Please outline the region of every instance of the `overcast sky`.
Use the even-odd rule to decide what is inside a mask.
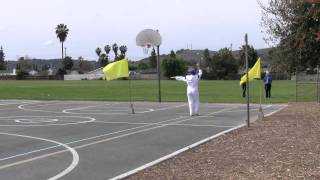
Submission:
[[[256,0],[225,0],[221,1],[215,0],[6,0],[1,3],[0,20],[0,43],[3,47],[6,55],[6,60],[16,60],[18,56],[27,56],[35,58],[59,58],[61,54],[61,45],[56,37],[55,30],[56,25],[62,23],[66,24],[70,30],[65,45],[67,49],[67,54],[75,58],[82,56],[86,59],[96,59],[95,48],[114,43],[127,45],[128,49],[127,56],[132,59],[138,59],[146,56],[141,49],[135,45],[136,35],[142,30],[148,28],[159,29],[162,38],[161,53],[167,53],[171,50],[185,49],[192,44],[192,49],[204,49],[217,50],[224,47],[229,47],[233,43],[233,50],[238,49],[243,43],[243,37],[245,33],[249,33],[249,43],[256,48],[264,48],[268,46],[263,40],[264,35],[260,26],[261,18],[261,11]],[[265,4],[268,0],[262,0]]]

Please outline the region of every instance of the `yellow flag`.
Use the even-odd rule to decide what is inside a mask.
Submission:
[[[249,72],[249,81],[253,80],[254,79],[260,79],[261,77],[261,60],[259,57],[257,61],[255,64],[251,69]],[[246,82],[247,78],[246,80],[246,75],[242,76],[242,77],[240,81],[240,85],[241,85]]]
[[[116,79],[122,77],[127,77],[129,76],[128,63],[128,59],[126,58],[109,64],[103,68],[103,72],[105,76],[108,81],[111,80]]]

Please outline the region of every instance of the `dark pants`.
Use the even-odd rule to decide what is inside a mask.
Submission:
[[[246,83],[243,83],[242,86],[242,97],[246,97]]]
[[[265,88],[266,98],[271,98],[271,84],[265,84]]]

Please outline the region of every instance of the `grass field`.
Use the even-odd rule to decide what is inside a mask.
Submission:
[[[0,99],[22,99],[45,100],[84,100],[129,101],[129,81],[53,81],[0,81]],[[239,85],[239,81],[208,81],[202,80],[200,83],[200,98],[201,102],[220,103],[245,103],[247,100],[241,97],[241,89]],[[259,103],[260,99],[260,91],[262,94],[262,103],[283,103],[295,101],[295,85],[294,81],[274,81],[272,89],[272,98],[266,100],[263,96],[264,90],[260,81],[251,82],[251,102],[255,103]],[[157,101],[157,81],[135,80],[137,81],[131,81],[132,91],[132,99],[135,101]],[[183,82],[166,80],[161,82],[162,96],[162,101],[187,101],[186,94],[186,86]]]

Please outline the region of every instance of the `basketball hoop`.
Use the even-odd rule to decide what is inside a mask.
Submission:
[[[162,42],[162,39],[160,34],[158,30],[148,29],[144,29],[137,35],[136,40],[136,45],[142,47],[143,49],[144,54],[148,54],[150,47],[157,47],[157,66],[158,84],[158,100],[160,104],[161,102],[161,97],[160,78],[160,57],[159,48]]]

